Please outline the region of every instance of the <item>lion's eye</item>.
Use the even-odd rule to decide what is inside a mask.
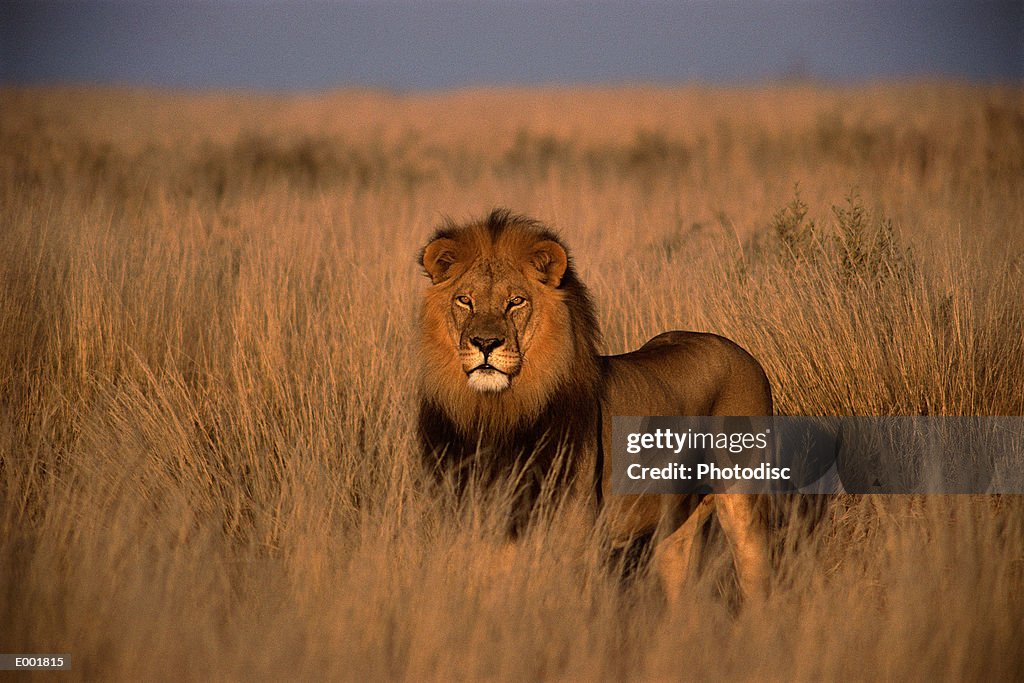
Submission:
[[[507,308],[510,309],[520,306],[526,302],[525,298],[520,296],[516,296],[511,298],[508,302]]]
[[[468,296],[461,295],[456,297],[456,302],[461,305],[467,308],[472,309],[473,306],[472,301]]]

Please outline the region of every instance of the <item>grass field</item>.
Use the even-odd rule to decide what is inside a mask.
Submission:
[[[497,90],[415,95],[355,91],[304,97],[166,94],[115,90],[0,90],[0,652],[71,652],[75,679],[558,679],[1010,679],[1024,675],[1024,503],[1017,497],[837,497],[813,534],[797,523],[779,531],[778,575],[770,601],[734,612],[720,595],[729,579],[726,558],[712,559],[680,613],[666,614],[654,575],[641,571],[625,582],[602,557],[596,533],[581,539],[557,520],[532,530],[506,565],[495,560],[499,526],[483,501],[458,509],[424,483],[414,444],[416,311],[425,286],[414,256],[442,216],[474,218],[501,204],[559,228],[596,300],[608,352],[625,351],[666,328],[714,331],[734,338],[762,361],[774,386],[778,412],[790,414],[1024,415],[1024,90],[922,82],[841,90],[795,85],[758,89],[654,88]]]

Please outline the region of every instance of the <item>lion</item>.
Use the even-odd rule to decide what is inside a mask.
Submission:
[[[772,391],[764,369],[747,351],[728,339],[713,334],[679,331],[661,333],[635,351],[609,357],[599,354],[600,335],[592,298],[576,273],[566,245],[557,234],[536,220],[500,208],[482,220],[462,225],[448,223],[438,229],[420,253],[420,262],[431,283],[424,295],[420,321],[421,368],[418,431],[423,457],[436,473],[460,478],[468,469],[492,481],[517,476],[518,494],[509,513],[509,535],[515,537],[527,523],[544,481],[555,480],[595,516],[602,515],[613,547],[625,548],[636,539],[650,534],[654,542],[653,562],[669,603],[679,601],[704,521],[714,514],[726,536],[740,588],[746,600],[765,596],[770,581],[767,533],[755,496],[738,494],[684,495],[624,495],[611,492],[611,462],[604,457],[604,444],[611,443],[612,415],[760,416],[772,414]]]

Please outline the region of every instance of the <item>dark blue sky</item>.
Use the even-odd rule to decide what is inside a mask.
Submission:
[[[352,85],[412,89],[491,84],[591,83],[624,81],[742,83],[795,75],[842,82],[884,78],[949,76],[988,81],[1024,80],[1024,0],[973,2],[943,0],[898,2],[762,0],[758,2],[566,2],[542,1],[439,2],[435,0],[282,2],[251,0],[162,1],[154,0],[0,0],[0,83],[106,83],[198,88],[316,89]]]

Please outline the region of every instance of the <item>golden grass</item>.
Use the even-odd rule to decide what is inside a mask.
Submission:
[[[414,445],[415,313],[423,286],[413,256],[443,213],[464,219],[503,204],[559,227],[596,299],[609,353],[626,350],[665,328],[710,330],[731,336],[762,360],[774,385],[779,412],[794,414],[1022,414],[1024,410],[1024,237],[1024,94],[1020,89],[917,84],[858,88],[498,90],[403,96],[358,91],[286,98],[78,90],[1,90],[0,104],[0,652],[71,652],[75,677],[119,679],[654,679],[738,677],[756,679],[1006,679],[1024,674],[1024,506],[1017,497],[842,497],[811,534],[797,521],[779,531],[778,582],[767,606],[729,610],[725,556],[711,559],[682,614],[665,615],[654,579],[642,570],[624,581],[602,555],[598,534],[579,539],[560,521],[539,525],[504,562],[486,500],[458,507],[423,482]]]

